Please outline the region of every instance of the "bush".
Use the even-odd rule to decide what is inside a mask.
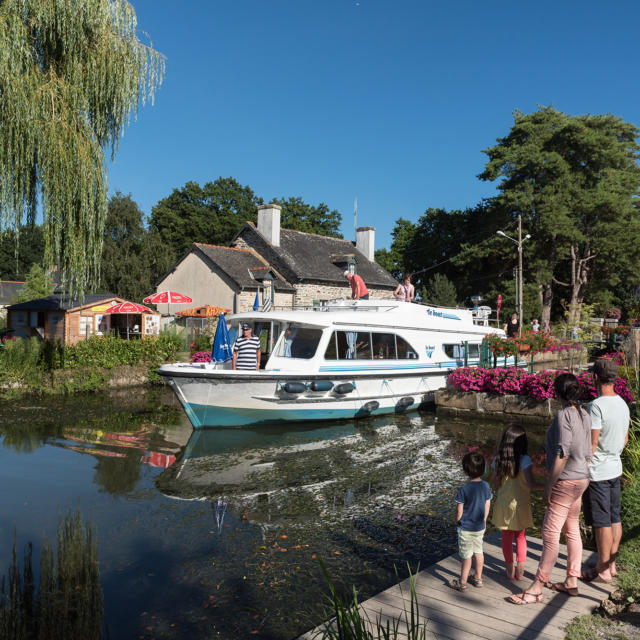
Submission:
[[[520,368],[512,367],[485,369],[478,367],[461,367],[449,373],[448,384],[462,391],[477,391],[505,395],[509,394],[520,395],[542,400],[554,397],[553,383],[557,375],[566,372],[560,371],[542,371],[531,374]],[[598,395],[591,373],[585,372],[577,376],[583,390],[583,401],[589,401]],[[614,389],[627,403],[631,404],[634,400],[627,383],[626,379],[620,377],[616,382]]]

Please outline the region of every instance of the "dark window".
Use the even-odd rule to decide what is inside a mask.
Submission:
[[[397,351],[397,355],[398,359],[417,359],[418,356],[415,350],[404,339],[399,336],[396,336]]]
[[[449,358],[454,359],[460,359],[464,357],[464,353],[463,346],[459,344],[444,344],[443,347],[445,353]]]
[[[372,333],[372,347],[374,359],[396,359],[396,352],[395,335],[391,334],[376,333]]]
[[[313,357],[316,351],[322,334],[322,330],[296,326],[291,326],[286,329],[284,341],[283,339],[278,355],[282,357],[287,357],[305,359],[309,359]]]

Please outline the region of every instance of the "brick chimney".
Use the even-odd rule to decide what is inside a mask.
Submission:
[[[258,222],[257,229],[273,246],[280,247],[280,228],[281,206],[274,204],[268,204],[258,206]]]
[[[366,257],[370,261],[374,261],[375,237],[375,227],[360,227],[356,229],[356,249]]]

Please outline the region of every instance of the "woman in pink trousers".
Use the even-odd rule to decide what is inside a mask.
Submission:
[[[580,407],[581,388],[574,374],[565,373],[559,375],[554,382],[554,393],[563,404],[546,433],[546,459],[548,478],[545,487],[543,501],[547,507],[542,528],[543,549],[535,578],[531,585],[521,593],[510,597],[511,602],[520,605],[536,603],[543,600],[543,586],[574,596],[578,595],[578,579],[581,575],[582,543],[579,527],[579,517],[582,495],[589,483],[588,461],[591,455],[591,420],[587,412]],[[565,581],[553,584],[549,582],[550,573],[558,559],[560,533],[565,533],[567,544],[567,571]]]

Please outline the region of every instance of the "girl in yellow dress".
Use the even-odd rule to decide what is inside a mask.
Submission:
[[[502,548],[506,566],[506,574],[510,580],[521,580],[524,575],[527,551],[525,528],[533,526],[530,498],[530,490],[543,489],[545,485],[535,482],[532,472],[533,463],[527,452],[528,448],[526,433],[521,426],[513,424],[507,427],[503,433],[497,454],[492,464],[493,483],[498,489],[492,513],[492,522],[502,533]],[[513,561],[513,545],[514,539],[516,544],[516,567]]]

